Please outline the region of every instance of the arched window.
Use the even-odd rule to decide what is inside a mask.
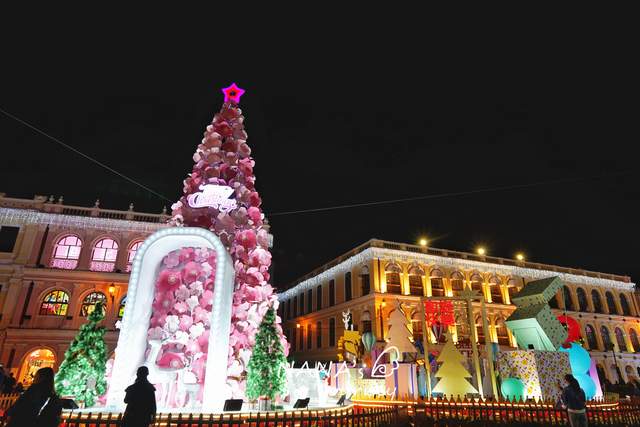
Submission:
[[[501,281],[497,276],[492,276],[489,280],[489,285],[491,297],[493,303],[502,304],[504,303],[503,297],[501,289]]]
[[[443,279],[444,275],[441,271],[437,269],[433,269],[431,272],[430,277],[432,296],[436,297],[440,297],[444,296],[444,286]]]
[[[143,242],[143,241],[138,240],[140,241],[136,241],[129,246],[126,270],[128,272],[130,272],[132,268],[132,264],[138,249]]]
[[[609,291],[608,290],[605,294],[606,302],[607,300],[607,305],[609,312],[609,314],[619,314],[616,307],[614,298],[613,294]]]
[[[579,308],[580,312],[588,312],[588,303],[586,293],[584,289],[579,287],[576,290]]]
[[[620,303],[622,310],[622,314],[626,316],[630,316],[631,314],[630,306],[626,297],[624,294],[620,294]]]
[[[630,328],[629,332],[630,340],[633,347],[634,352],[636,353],[640,352],[640,341],[638,340],[638,336],[635,330]]]
[[[416,312],[412,317],[412,329],[414,342],[423,341],[423,335],[422,320],[418,317],[420,317],[418,312]]]
[[[500,317],[496,322],[496,333],[498,341],[499,344],[508,346],[510,345],[508,333],[504,320]]]
[[[362,296],[368,295],[370,292],[370,277],[369,270],[367,266],[364,266],[361,270],[360,274],[361,286],[361,292]]]
[[[507,289],[509,296],[509,298],[512,305],[513,303],[512,299],[516,296],[519,291],[518,282],[515,278],[510,278],[507,283]]]
[[[392,262],[386,265],[385,271],[387,288],[386,288],[388,293],[392,293],[401,294],[401,276],[402,268],[397,264]]]
[[[587,340],[588,345],[590,350],[598,350],[598,345],[597,340],[593,326],[592,326],[588,324],[585,327],[585,333]]]
[[[77,267],[82,245],[82,242],[80,238],[74,235],[68,235],[59,239],[55,244],[50,266],[54,268],[72,270]]]
[[[66,316],[68,308],[69,299],[69,295],[65,291],[59,290],[55,290],[50,292],[43,298],[40,309],[39,314],[41,315]]]
[[[93,249],[91,261],[90,270],[95,271],[110,272],[114,271],[118,250],[118,245],[112,238],[105,238],[98,241],[95,245]]]
[[[603,350],[607,351],[611,348],[612,344],[612,343],[609,331],[604,325],[602,326],[601,327],[601,334],[604,348]]]
[[[618,348],[620,352],[625,352],[627,351],[627,347],[625,338],[624,333],[621,328],[617,327],[616,327],[614,332],[616,337],[617,345],[618,343]]]
[[[409,272],[409,278],[410,294],[416,296],[424,296],[423,279],[425,275],[424,271],[421,267],[417,265],[410,266]]]
[[[573,301],[570,290],[567,285],[563,286],[563,297],[565,308],[568,311],[575,311],[575,309]]]
[[[485,336],[483,326],[482,318],[478,317],[475,321],[477,340],[478,343],[483,344],[485,343]]]
[[[103,310],[106,309],[106,297],[104,293],[98,292],[92,292],[86,296],[82,303],[80,313],[81,317],[86,317],[90,315],[95,309],[96,303],[102,303],[103,307]]]
[[[452,273],[450,280],[452,290],[454,295],[458,295],[464,288],[464,277],[461,273],[456,271],[456,272]]]
[[[600,294],[597,290],[593,289],[591,293],[593,308],[594,306],[594,312],[599,313],[604,313],[601,300]]]
[[[483,296],[484,296],[483,289],[483,280],[482,278],[479,274],[475,273],[471,276],[470,280],[471,282],[471,290],[476,291]]]
[[[122,319],[124,314],[126,303],[126,294],[121,300],[118,312],[118,318],[121,319]]]

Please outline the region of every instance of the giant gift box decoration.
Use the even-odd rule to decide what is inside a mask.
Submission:
[[[505,352],[498,352],[498,371],[501,378],[519,378],[525,385],[525,398],[530,398],[548,400],[558,400],[560,395],[559,383],[564,380],[565,375],[571,373],[571,369],[568,354],[563,352],[556,352],[532,350],[516,350]]]
[[[385,377],[385,381],[388,397],[405,400],[408,399],[416,399],[419,397],[419,393],[417,373],[416,364],[412,363],[400,363],[396,364],[386,364],[386,372],[392,374]]]
[[[505,323],[515,337],[520,348],[554,351],[564,343],[567,338],[567,331],[553,313],[548,303],[565,284],[557,277],[551,277],[530,282],[511,300],[517,307]]]

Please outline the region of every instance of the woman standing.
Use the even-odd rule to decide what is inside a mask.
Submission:
[[[571,427],[587,427],[586,402],[586,397],[584,392],[580,387],[578,381],[570,374],[565,375],[565,380],[567,384],[562,390],[561,400],[568,412],[568,416]]]
[[[26,426],[47,427],[54,427],[59,426],[62,409],[60,400],[56,394],[54,388],[54,372],[52,368],[48,367],[39,369],[36,374],[32,385],[22,394],[11,408],[7,412],[9,419],[8,427],[22,427]]]

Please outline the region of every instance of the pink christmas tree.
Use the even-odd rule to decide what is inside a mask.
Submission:
[[[227,396],[237,398],[244,398],[246,369],[255,341],[255,336],[263,317],[271,306],[277,310],[278,300],[269,281],[268,269],[271,263],[268,229],[264,222],[260,197],[255,188],[254,164],[243,123],[244,118],[238,104],[244,91],[234,84],[223,90],[225,97],[221,110],[215,115],[193,157],[195,163],[192,172],[184,181],[184,195],[172,207],[172,223],[177,226],[203,227],[210,230],[216,234],[227,248],[234,262],[235,274],[235,285],[232,314],[228,365]],[[287,355],[289,346],[282,332],[280,317],[276,317],[276,328]]]

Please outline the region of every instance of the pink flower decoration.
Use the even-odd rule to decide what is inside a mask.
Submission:
[[[244,158],[238,162],[238,166],[241,173],[245,175],[252,175],[253,173],[253,167],[255,163],[252,159],[248,158]]]
[[[193,260],[195,256],[195,252],[194,248],[182,248],[180,251],[180,261],[183,262]],[[197,184],[196,182],[197,186],[199,186],[200,182],[199,178]]]
[[[151,327],[158,327],[163,328],[165,324],[167,315],[161,312],[156,312],[151,319],[150,324]]]
[[[183,268],[182,272],[183,280],[188,284],[193,283],[198,277],[202,271],[200,264],[193,262],[188,262]]]
[[[179,328],[183,331],[188,331],[191,326],[192,326],[193,322],[193,320],[191,316],[187,315],[182,315],[180,318]]]
[[[257,224],[261,223],[262,217],[262,215],[259,208],[252,206],[248,209],[248,215],[251,220],[256,224]]]
[[[205,308],[209,308],[212,304],[213,298],[214,295],[212,291],[207,290],[205,291],[204,291],[199,301],[201,306]]]
[[[181,285],[179,289],[175,291],[175,296],[178,301],[185,301],[191,294],[189,290],[185,285]]]
[[[261,204],[261,199],[257,192],[253,192],[250,194],[249,201],[250,205],[252,206],[259,207]]]
[[[201,352],[201,348],[197,340],[191,340],[187,343],[186,347],[186,351],[187,353],[192,355]]]
[[[256,235],[253,230],[249,229],[250,230],[245,230],[241,232],[236,235],[236,241],[242,245],[246,250],[253,249],[256,245]]]
[[[202,349],[207,349],[208,347],[210,333],[209,330],[205,330],[197,339],[198,344],[199,344]]]
[[[169,290],[174,290],[178,288],[182,283],[181,278],[179,273],[172,270],[161,270],[158,280],[158,287],[162,290],[166,291]]]
[[[194,311],[194,321],[204,323],[205,325],[209,325],[210,321],[210,312],[201,307],[196,307]]]
[[[179,314],[183,314],[187,312],[189,308],[185,302],[176,302],[178,303],[174,304],[174,311]]]
[[[155,312],[160,313],[165,313],[172,309],[175,303],[172,292],[158,292],[153,304],[153,308]]]
[[[258,247],[251,252],[249,256],[249,264],[254,267],[263,266],[268,267],[271,263],[271,254],[266,250]]]
[[[269,239],[267,231],[263,229],[260,229],[257,234],[257,241],[260,246],[264,248],[268,248],[269,244]]]
[[[185,359],[183,355],[178,353],[166,352],[162,356],[157,362],[157,366],[164,368],[180,369],[185,367]]]
[[[159,340],[163,338],[164,336],[164,330],[160,327],[154,327],[148,330],[148,339],[151,340]]]
[[[204,289],[203,283],[199,281],[196,281],[189,285],[190,295],[199,297],[202,293]]]
[[[178,253],[176,251],[172,252],[164,258],[163,262],[166,267],[171,268],[175,268],[179,263],[180,262]]]

